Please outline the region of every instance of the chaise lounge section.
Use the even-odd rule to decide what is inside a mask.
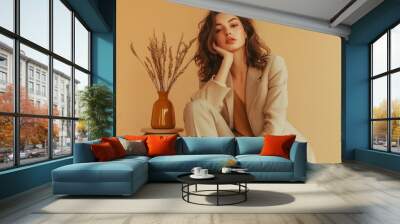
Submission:
[[[128,156],[124,158],[105,162],[97,162],[90,148],[91,144],[96,144],[101,141],[90,141],[92,142],[80,143],[75,144],[74,159],[74,163],[72,164],[57,168],[52,173],[52,179],[53,193],[56,194],[79,195],[132,195],[142,186],[148,181],[148,163],[149,157],[143,156]]]

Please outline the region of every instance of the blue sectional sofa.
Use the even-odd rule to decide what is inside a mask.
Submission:
[[[273,156],[258,156],[263,145],[264,137],[179,137],[176,143],[177,155],[152,157],[140,156],[128,156],[121,159],[105,162],[96,162],[90,148],[91,144],[99,143],[99,141],[93,141],[75,144],[74,163],[56,169],[52,171],[53,194],[84,195],[130,195],[134,193],[148,181],[158,182],[163,181],[175,181],[178,175],[189,172],[194,167],[199,166],[208,169],[212,172],[217,172],[231,159],[236,160],[241,167],[246,169],[256,177],[256,181],[265,182],[285,181],[290,182],[304,182],[306,178],[307,160],[306,155],[307,143],[294,142],[290,152],[290,159]]]

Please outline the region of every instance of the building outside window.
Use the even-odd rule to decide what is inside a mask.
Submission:
[[[33,94],[34,92],[34,85],[32,81],[29,81],[28,84],[28,88],[29,94]]]
[[[0,71],[0,83],[5,84],[7,83],[7,75],[4,71]]]
[[[53,93],[53,103],[56,104],[58,103],[58,89],[55,89]]]
[[[7,66],[7,56],[3,54],[0,54],[0,67],[6,68]]]
[[[42,74],[41,78],[42,76],[42,82],[46,83],[44,82],[46,82],[46,78],[47,74],[43,73]]]
[[[33,80],[34,78],[34,70],[32,66],[29,66],[28,75],[29,75],[29,79]]]
[[[42,85],[42,96],[44,96],[45,98],[46,94],[46,86]]]
[[[40,96],[39,95],[41,94],[40,89],[40,84],[36,84],[36,95]]]
[[[0,54],[0,91],[4,92],[6,88],[7,84],[7,63],[8,65],[7,56],[4,54]]]
[[[36,80],[39,81],[40,81],[40,70],[37,69],[36,72]]]

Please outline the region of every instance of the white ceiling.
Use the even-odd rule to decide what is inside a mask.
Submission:
[[[240,16],[263,20],[276,23],[305,29],[325,33],[331,34],[347,38],[351,31],[350,26],[378,5],[384,0],[169,0],[174,2],[207,9],[216,11],[220,11],[235,14]]]
[[[350,2],[350,0],[288,0],[252,0],[248,1],[242,0],[230,0],[230,2],[252,5],[258,7],[270,9],[274,9],[279,11],[286,12],[303,16],[307,16],[319,19],[329,20],[338,12]]]

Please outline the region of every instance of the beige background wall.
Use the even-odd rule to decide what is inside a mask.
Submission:
[[[336,163],[341,161],[340,127],[341,123],[341,47],[340,38],[333,36],[318,33],[256,20],[255,24],[259,34],[271,49],[274,54],[280,55],[285,59],[289,72],[289,101],[288,120],[309,139],[309,161],[320,163]],[[145,55],[149,37],[154,29],[159,36],[164,31],[169,44],[177,45],[181,33],[184,33],[186,41],[196,36],[198,31],[198,22],[207,14],[206,10],[188,7],[163,0],[137,1],[124,0],[117,0],[117,81],[116,85],[117,99],[117,135],[132,134],[140,134],[141,128],[150,126],[152,104],[157,98],[156,91],[145,71],[130,51],[128,44],[133,43],[139,55]],[[198,87],[197,67],[193,62],[173,87],[169,97],[175,108],[177,127],[183,127],[183,109],[190,96]],[[194,47],[189,56],[194,54]]]

